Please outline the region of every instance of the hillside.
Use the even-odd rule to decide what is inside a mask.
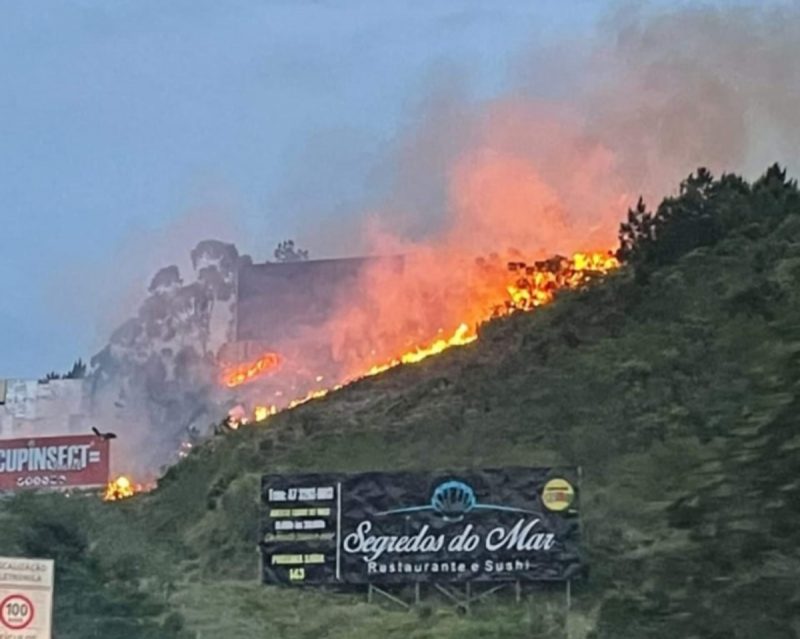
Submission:
[[[583,466],[582,512],[590,578],[575,586],[569,636],[602,639],[698,637],[788,639],[800,634],[800,364],[800,195],[782,171],[774,166],[753,186],[732,175],[715,180],[701,170],[651,214],[641,205],[622,228],[624,269],[588,290],[564,293],[555,303],[532,314],[519,313],[484,326],[478,341],[415,365],[400,367],[274,417],[264,425],[211,441],[169,470],[155,492],[118,505],[54,496],[16,498],[2,505],[0,555],[22,552],[57,558],[57,638],[146,637],[425,638],[564,637],[563,592],[544,588],[516,606],[511,598],[496,596],[463,617],[444,605],[426,604],[410,612],[365,603],[363,595],[262,587],[257,580],[256,528],[258,481],[262,472],[571,464]]]

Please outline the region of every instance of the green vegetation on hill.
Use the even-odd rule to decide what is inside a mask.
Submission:
[[[5,501],[0,512],[0,552],[55,556],[57,563],[57,639],[158,637],[317,638],[546,638],[564,637],[563,594],[545,589],[531,594],[521,605],[499,595],[462,617],[446,607],[428,603],[409,613],[365,603],[360,596],[311,590],[266,588],[258,584],[256,546],[258,479],[261,472],[388,469],[514,465],[579,464],[584,470],[582,505],[590,578],[575,586],[573,610],[567,622],[572,638],[614,639],[695,637],[789,639],[800,635],[800,254],[800,193],[776,166],[752,185],[733,175],[716,179],[700,170],[652,213],[641,203],[621,228],[621,255],[628,265],[599,285],[561,295],[555,303],[533,314],[517,314],[484,326],[476,343],[353,385],[270,420],[267,424],[206,443],[167,473],[154,493],[118,505],[49,495]]]

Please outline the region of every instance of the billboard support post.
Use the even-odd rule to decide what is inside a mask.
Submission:
[[[407,610],[411,610],[411,605],[394,595],[378,587],[368,583],[367,596],[367,603],[373,603],[375,593],[376,593]]]
[[[507,584],[503,583],[494,586],[475,596],[470,598],[470,601],[478,601],[488,596],[505,588]]]
[[[443,585],[439,583],[433,583],[434,587],[452,602],[454,606],[458,607],[462,607],[466,610],[468,610],[468,606],[465,601],[464,601],[449,589]]]
[[[569,615],[571,607],[571,580],[567,579],[565,584],[566,596],[566,607],[564,621],[564,630],[566,639],[569,639],[570,634],[569,629]]]
[[[477,602],[494,593],[504,589],[511,584],[505,583],[496,584],[477,594],[473,595],[471,585],[468,581],[465,585],[465,592],[462,599],[459,592],[438,583],[433,584],[436,589],[452,602],[453,606],[462,608],[469,615],[471,603]]]

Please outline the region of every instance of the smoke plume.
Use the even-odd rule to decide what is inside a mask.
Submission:
[[[615,249],[618,221],[641,193],[652,205],[697,166],[752,176],[773,161],[795,166],[800,146],[800,11],[796,5],[751,8],[728,5],[661,10],[625,7],[607,17],[588,40],[532,48],[519,57],[510,90],[486,100],[472,97],[461,76],[436,83],[369,174],[383,189],[372,189],[359,214],[338,215],[328,224],[308,224],[317,231],[300,234],[299,239],[330,254],[341,254],[345,245],[365,255],[405,255],[402,272],[382,261],[362,269],[358,282],[340,295],[334,312],[321,324],[297,328],[291,340],[269,345],[282,354],[286,366],[265,385],[253,384],[245,394],[253,401],[289,400],[298,387],[285,376],[301,370],[311,380],[324,376],[327,387],[365,373],[370,367],[465,324],[472,326],[486,319],[506,293],[508,259],[530,261],[575,251]],[[168,380],[179,350],[164,350],[160,332],[154,339],[147,330],[141,335],[116,334],[107,350],[106,371],[121,370],[141,388],[158,388],[153,380]],[[188,372],[176,382],[180,409],[169,396],[160,417],[141,420],[144,430],[185,428],[195,406],[208,406],[208,372],[194,385]],[[219,260],[194,292],[226,304],[232,268]],[[202,344],[202,307],[193,296],[184,317],[196,344]],[[201,347],[197,361],[209,361],[213,350]],[[177,281],[177,273],[161,272],[163,282]],[[129,345],[121,356],[119,344],[124,337]],[[171,421],[170,406],[182,417]]]
[[[440,81],[421,102],[413,120],[388,151],[389,191],[369,208],[369,215],[388,231],[407,240],[425,242],[445,234],[476,250],[495,250],[512,244],[523,251],[571,249],[586,243],[614,242],[618,220],[641,193],[654,204],[696,167],[705,166],[716,172],[739,172],[751,179],[775,160],[791,167],[797,163],[800,136],[800,69],[795,61],[800,47],[800,8],[797,4],[751,7],[729,4],[660,10],[627,5],[606,17],[588,41],[566,41],[543,48],[532,46],[514,66],[513,85],[505,94],[484,100],[473,99],[462,81]],[[361,225],[350,231],[362,238],[362,251],[373,248]]]

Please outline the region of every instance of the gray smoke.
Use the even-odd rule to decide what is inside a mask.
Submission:
[[[403,251],[440,246],[476,255],[513,248],[536,253],[613,247],[619,221],[641,193],[653,205],[697,166],[754,176],[776,160],[797,171],[800,149],[800,7],[795,3],[750,8],[727,3],[666,10],[628,5],[609,15],[588,40],[533,46],[514,64],[511,89],[491,99],[477,100],[470,92],[468,71],[448,70],[431,75],[427,91],[393,140],[383,149],[369,145],[360,134],[324,137],[317,148],[308,143],[300,164],[307,168],[315,156],[347,167],[347,180],[365,180],[362,196],[325,204],[321,199],[326,179],[337,180],[337,167],[293,175],[286,189],[286,216],[313,221],[297,239],[315,254],[392,253],[394,244],[374,243],[374,236],[398,238]],[[232,302],[231,278],[239,256],[231,245],[206,245],[210,258],[197,261],[188,276],[171,267],[158,273],[136,317],[121,326],[94,361],[98,403],[121,414],[120,421],[143,442],[141,451],[174,451],[188,428],[218,419],[221,399],[214,385],[213,350],[225,340]]]
[[[500,218],[518,229],[553,222],[523,189],[517,201],[503,197],[513,186],[500,181],[489,157],[517,167],[524,180],[541,180],[546,187],[559,224],[566,225],[569,244],[614,240],[619,220],[642,193],[652,205],[674,190],[679,181],[700,166],[754,178],[775,160],[796,171],[800,153],[800,7],[796,2],[747,6],[729,2],[668,8],[627,4],[605,17],[591,37],[540,46],[534,43],[512,66],[511,89],[488,100],[478,100],[471,94],[466,69],[433,74],[426,93],[365,178],[381,187],[380,193],[372,193],[358,216],[338,211],[322,229],[301,235],[304,244],[320,246],[322,237],[336,237],[363,252],[376,250],[365,230],[377,227],[403,239],[424,243],[465,225],[473,228],[480,212],[494,228],[498,209],[520,208],[516,214]],[[539,238],[521,238],[524,243],[551,239],[546,232]],[[484,211],[465,213],[472,203]],[[309,178],[294,176],[300,185]],[[491,242],[505,240],[493,234]]]
[[[659,197],[689,171],[702,164],[716,171],[740,172],[752,178],[775,160],[796,168],[800,149],[800,67],[796,62],[800,48],[800,7],[795,2],[776,6],[744,7],[732,3],[662,12],[625,10],[617,12],[605,27],[606,38],[598,43],[588,71],[593,79],[579,95],[587,121],[587,129],[615,151],[620,170],[630,185]]]
[[[89,381],[93,413],[108,429],[119,433],[122,460],[116,464],[117,470],[136,473],[138,477],[152,476],[155,470],[174,460],[183,444],[207,433],[211,424],[219,419],[223,400],[217,389],[217,350],[232,337],[236,273],[240,264],[249,262],[249,256],[240,256],[234,245],[212,240],[199,243],[191,253],[191,269],[185,282],[178,267],[173,265],[160,269],[154,276],[136,315],[122,324],[112,333],[108,345],[92,358]]]

